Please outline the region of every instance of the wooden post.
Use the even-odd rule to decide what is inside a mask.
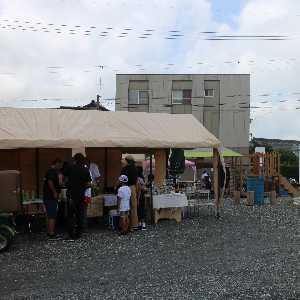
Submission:
[[[150,207],[150,223],[153,223],[153,192],[153,161],[152,157],[153,157],[152,153],[151,151],[150,158],[150,183],[149,181],[150,189],[150,203],[148,207]]]
[[[166,157],[165,156],[166,167],[166,171],[165,178],[169,177],[168,176],[169,160],[170,149],[166,149],[165,151]]]
[[[157,187],[161,187],[164,183],[165,178],[166,174],[166,154],[165,150],[159,150],[155,151],[155,184]]]
[[[234,160],[234,168],[235,172],[234,181],[234,190],[238,190],[238,180],[239,180],[238,176],[239,176],[237,168],[237,157],[235,157]]]
[[[239,191],[234,191],[234,205],[239,206],[240,204],[241,192]]]
[[[37,147],[35,150],[35,159],[36,175],[36,197],[39,198],[40,196],[40,180],[39,163],[39,150]]]
[[[218,168],[219,164],[219,155],[218,150],[214,148],[213,151],[213,168],[214,174],[213,187],[214,191],[215,203],[217,213],[217,217],[219,217],[220,211],[220,202],[219,183],[219,172]]]
[[[119,176],[121,171],[122,165],[121,167],[122,152],[120,149],[116,148],[110,148],[112,149],[108,149],[107,154],[107,175],[106,173],[107,179],[107,183],[108,187],[113,187]]]
[[[270,201],[271,205],[276,205],[277,203],[277,198],[276,191],[271,191]]]
[[[108,187],[107,172],[108,174],[108,161],[107,163],[108,157],[108,152],[107,148],[105,148],[104,157],[105,157],[104,160],[104,175],[103,173],[104,179],[104,189],[105,191]]]
[[[247,192],[247,196],[246,205],[249,206],[253,206],[255,201],[255,192],[253,191],[249,191]]]
[[[239,187],[239,191],[242,191],[243,184],[243,180],[242,167],[242,159],[243,158],[239,157],[239,168],[240,178]]]

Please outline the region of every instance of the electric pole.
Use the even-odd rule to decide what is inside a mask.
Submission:
[[[100,110],[100,104],[102,96],[102,76],[101,72],[104,68],[104,66],[102,65],[97,66],[99,69],[99,94],[97,94],[97,109]]]
[[[300,183],[300,143],[298,143],[298,158],[299,170],[298,179],[298,183]]]

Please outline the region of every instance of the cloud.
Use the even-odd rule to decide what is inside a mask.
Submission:
[[[276,0],[268,1],[250,0],[244,8],[240,16],[239,25],[240,32],[270,33],[289,35],[289,40],[277,42],[263,42],[252,44],[247,51],[243,48],[241,52],[248,53],[248,57],[255,57],[256,63],[252,70],[252,103],[255,105],[264,100],[259,95],[265,93],[270,93],[271,95],[268,99],[273,107],[266,115],[264,111],[255,113],[252,125],[252,131],[255,136],[263,136],[276,138],[300,138],[299,132],[300,124],[298,121],[299,111],[295,109],[299,98],[296,94],[300,89],[296,78],[300,71],[300,59],[298,51],[300,44],[298,28],[300,7],[300,2],[291,0]],[[289,100],[283,103],[279,102]]]
[[[20,0],[1,0],[1,25],[11,24],[10,28],[0,28],[0,47],[4,50],[0,70],[0,76],[3,87],[0,98],[6,104],[16,106],[25,105],[16,99],[56,98],[69,99],[71,101],[63,101],[62,104],[74,102],[85,103],[95,96],[99,89],[99,69],[95,66],[102,65],[106,66],[102,73],[105,97],[114,97],[115,72],[134,72],[139,71],[139,64],[148,69],[153,64],[154,68],[165,61],[170,61],[173,45],[163,38],[169,30],[175,30],[181,22],[188,23],[183,17],[182,9],[187,10],[187,16],[193,12],[188,6],[172,1],[152,1],[148,3],[137,0],[120,2],[119,0],[105,1],[51,1],[43,2],[36,0],[29,0],[25,2]],[[153,35],[147,39],[137,39],[148,29],[155,30]],[[207,1],[199,1],[196,6],[205,14],[204,9],[208,9]],[[132,32],[127,30],[128,38],[118,38],[125,28],[132,28]],[[57,105],[57,103],[38,103],[34,102],[33,105]],[[108,32],[107,37],[100,37],[101,32]],[[58,69],[49,69],[49,66],[62,66]],[[85,35],[88,30],[91,35]],[[17,26],[16,30],[10,29]],[[8,71],[13,74],[7,75]]]
[[[115,94],[115,73],[251,73],[251,90],[253,106],[259,104],[266,99],[260,95],[267,93],[271,95],[268,99],[275,108],[271,110],[258,110],[253,112],[253,120],[251,129],[255,136],[284,137],[288,136],[299,137],[299,126],[296,122],[288,129],[278,125],[297,117],[298,113],[295,109],[296,101],[300,96],[291,94],[299,90],[297,76],[300,72],[299,41],[298,25],[300,12],[300,2],[291,0],[247,0],[240,13],[233,16],[234,22],[227,22],[226,18],[215,19],[211,1],[207,0],[163,0],[144,1],[138,0],[125,1],[115,0],[100,1],[86,0],[75,1],[69,0],[40,1],[36,0],[0,0],[0,45],[1,49],[0,74],[1,86],[0,105],[19,106],[41,106],[76,105],[87,103],[99,93],[100,70],[97,66],[104,65],[101,75],[104,98],[113,98]],[[203,39],[214,35],[202,32],[215,31],[221,34],[244,35],[248,34],[257,35],[271,34],[288,35],[289,39],[282,41],[257,41],[253,40],[225,41],[208,41]],[[54,101],[27,102],[21,100],[50,99]],[[176,40],[168,39],[172,34],[179,35]],[[276,105],[284,98],[290,102]],[[287,107],[291,111],[283,112],[281,107]]]

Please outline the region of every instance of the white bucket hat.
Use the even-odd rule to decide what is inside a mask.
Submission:
[[[119,181],[123,183],[127,183],[128,181],[128,177],[126,175],[122,175],[119,177]]]

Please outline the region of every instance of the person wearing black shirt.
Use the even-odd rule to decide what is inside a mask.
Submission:
[[[140,164],[139,166],[137,166],[138,175],[137,184],[137,188],[138,208],[138,212],[139,224],[139,228],[142,230],[146,230],[146,225],[145,220],[146,216],[145,205],[145,195],[147,190],[144,176],[143,172],[143,168]]]
[[[135,164],[134,158],[130,155],[128,155],[123,162],[124,166],[121,171],[121,175],[126,175],[128,178],[128,183],[127,183],[131,190],[131,195],[130,216],[130,225],[131,231],[133,230],[137,230],[138,228],[138,216],[137,209],[138,205],[137,200],[137,186],[138,172],[136,167]]]
[[[85,205],[84,201],[85,195],[85,190],[90,186],[91,182],[91,178],[90,173],[88,169],[85,165],[85,158],[81,153],[77,153],[74,157],[74,163],[67,170],[65,175],[68,177],[68,189],[69,203],[68,216],[69,222],[68,229],[70,237],[76,239],[81,237],[83,226]]]
[[[225,186],[225,190],[228,197],[230,194],[230,166],[228,165],[226,165],[226,175]]]
[[[58,198],[60,191],[59,175],[59,171],[62,166],[61,160],[57,159],[52,163],[50,168],[47,172],[44,178],[43,191],[43,198],[47,216],[47,233],[50,238],[55,237],[55,227],[58,208]]]

